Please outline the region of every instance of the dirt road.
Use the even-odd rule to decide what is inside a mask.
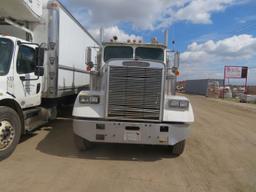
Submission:
[[[61,118],[38,131],[23,140],[13,155],[7,160],[0,162],[0,192],[35,192],[39,191],[46,192],[69,192],[73,191],[90,192],[166,192],[174,191],[179,192],[187,191],[200,192],[256,192],[256,115],[255,111],[238,106],[207,99],[203,97],[193,96],[190,98],[193,104],[196,117],[191,136],[188,140],[185,152],[181,157],[175,158],[169,156],[165,148],[125,145],[100,145],[91,151],[83,154],[76,151],[72,141],[72,124],[70,119]]]

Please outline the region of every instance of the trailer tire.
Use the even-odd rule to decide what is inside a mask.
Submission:
[[[80,151],[86,151],[92,148],[93,147],[93,143],[75,134],[74,135],[74,141],[76,148]]]
[[[8,158],[14,151],[16,147],[19,142],[21,135],[21,121],[19,116],[16,111],[9,107],[1,106],[0,109],[0,160],[2,160]]]
[[[179,156],[184,152],[185,146],[186,141],[184,140],[176,144],[171,147],[171,154],[175,156]]]

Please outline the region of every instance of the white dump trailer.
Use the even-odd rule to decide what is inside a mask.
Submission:
[[[154,38],[150,44],[136,41],[118,42],[117,37],[113,38],[112,42],[103,42],[101,62],[95,72],[91,74],[92,82],[91,90],[87,91],[81,91],[76,100],[73,111],[74,120],[73,121],[75,142],[80,150],[85,150],[92,146],[93,143],[114,143],[135,144],[154,145],[171,146],[170,152],[175,155],[181,155],[185,146],[185,141],[189,134],[190,130],[190,126],[194,121],[194,117],[192,107],[189,100],[185,97],[175,95],[176,81],[176,75],[178,74],[179,58],[179,53],[167,49],[167,34],[166,37],[166,44],[159,44]]]
[[[65,8],[59,1],[39,0],[9,0],[0,2],[0,160],[8,157],[14,150],[22,134],[31,131],[56,117],[58,103],[62,103],[67,100],[71,100],[81,90],[89,87],[90,80],[87,64],[96,63],[97,55],[99,44]]]

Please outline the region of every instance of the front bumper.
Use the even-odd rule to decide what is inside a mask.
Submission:
[[[135,122],[115,121],[95,120],[73,119],[73,125],[74,133],[79,136],[91,142],[108,143],[118,143],[135,144],[158,145],[174,145],[179,142],[186,139],[188,137],[190,130],[190,125],[181,123],[165,123]]]

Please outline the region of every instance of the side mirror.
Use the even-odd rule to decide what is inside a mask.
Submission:
[[[44,68],[41,66],[36,66],[35,71],[35,75],[39,77],[44,76]]]
[[[39,46],[36,50],[36,64],[35,71],[35,75],[39,77],[44,75],[44,62],[45,48],[43,48],[43,44]]]
[[[97,52],[97,71],[99,71],[101,67],[101,63],[102,65],[101,61],[102,57],[101,48],[100,51]]]
[[[174,68],[178,69],[180,64],[180,53],[179,52],[175,52],[174,57],[174,63],[173,68]]]
[[[39,47],[37,51],[38,52],[37,55],[37,66],[38,66],[42,67],[44,64],[44,59],[45,49],[41,47]]]
[[[91,47],[88,47],[86,51],[86,62],[87,64],[91,62],[92,62],[92,51]]]

